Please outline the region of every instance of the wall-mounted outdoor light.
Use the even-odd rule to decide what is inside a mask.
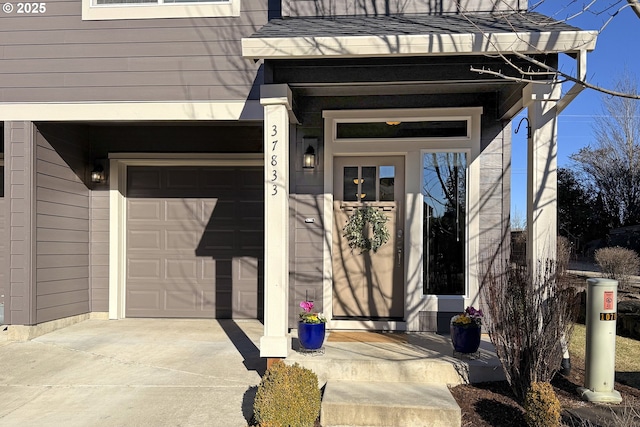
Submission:
[[[316,158],[317,138],[311,138],[305,137],[302,141],[303,147],[305,146],[307,147],[303,155],[303,160],[302,165],[304,169],[314,169],[316,165]]]
[[[106,178],[106,173],[103,165],[101,161],[97,160],[96,161],[93,169],[91,172],[91,181],[94,183],[102,183],[106,182],[107,176]]]

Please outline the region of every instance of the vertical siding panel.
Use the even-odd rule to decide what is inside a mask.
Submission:
[[[485,264],[491,258],[500,262],[508,257],[509,230],[510,170],[508,160],[510,156],[510,126],[504,127],[498,122],[494,122],[489,119],[484,122],[482,142],[483,150],[480,160],[481,169],[480,176],[480,260]]]
[[[34,246],[32,228],[33,220],[33,195],[32,191],[33,175],[32,159],[33,145],[33,124],[29,122],[6,122],[4,128],[5,150],[5,167],[10,178],[6,186],[7,191],[5,197],[7,221],[6,227],[10,251],[9,259],[4,262],[8,267],[6,277],[9,289],[9,298],[5,297],[7,304],[5,308],[5,322],[17,325],[31,325],[35,323],[35,315],[32,296],[34,292],[33,279],[34,274],[33,267],[34,257],[33,250]]]
[[[89,245],[90,231],[89,190],[83,181],[85,175],[88,155],[88,144],[80,128],[76,127],[50,124],[39,124],[36,139],[36,203],[37,208],[36,231],[38,247],[60,248],[55,253],[39,254],[36,263],[37,279],[36,312],[36,322],[40,323],[90,312],[89,283]]]

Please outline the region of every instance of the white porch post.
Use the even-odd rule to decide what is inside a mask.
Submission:
[[[557,104],[561,94],[561,84],[529,84],[524,91],[524,102],[528,109],[528,120],[531,127],[531,136],[528,141],[527,194],[527,259],[531,268],[536,269],[539,261],[556,260],[557,224]]]
[[[261,103],[264,107],[264,161],[265,183],[265,236],[264,273],[264,333],[260,341],[260,355],[266,359],[286,358],[291,344],[288,335],[289,246],[289,113],[292,108],[290,87],[281,83],[280,85],[262,85],[261,90]]]

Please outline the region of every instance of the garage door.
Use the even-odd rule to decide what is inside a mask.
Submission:
[[[127,172],[127,256],[126,317],[252,318],[258,317],[258,308],[262,298],[262,266],[264,233],[263,172],[261,167],[128,167]]]

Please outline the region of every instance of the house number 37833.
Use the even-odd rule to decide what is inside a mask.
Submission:
[[[278,193],[278,189],[277,182],[279,176],[278,159],[277,154],[273,154],[276,150],[278,143],[278,139],[274,138],[278,135],[277,125],[272,125],[272,131],[270,135],[272,148],[271,151],[272,152],[270,162],[271,168],[272,166],[271,173],[272,174],[271,181],[272,190],[271,195],[275,197]]]
[[[17,3],[4,3],[2,6],[2,11],[7,14],[10,14],[14,12],[17,14],[42,14],[46,13],[47,7],[46,3],[42,2],[19,2]]]

